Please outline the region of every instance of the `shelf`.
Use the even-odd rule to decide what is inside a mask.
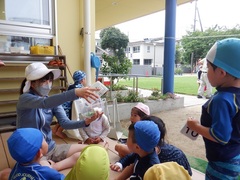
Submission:
[[[61,75],[57,81],[52,85],[54,85],[52,89],[53,91],[51,94],[62,92],[67,90],[67,84],[66,61],[66,57],[63,55],[40,55],[14,54],[0,53],[0,58],[5,64],[5,66],[1,67],[0,72],[0,83],[4,85],[2,89],[0,89],[0,104],[3,109],[0,115],[0,129],[3,130],[7,128],[2,127],[3,124],[11,125],[13,119],[16,118],[16,111],[13,111],[13,105],[17,104],[18,100],[14,100],[13,97],[19,97],[20,86],[19,86],[22,81],[26,77],[23,77],[25,72],[25,67],[29,64],[35,62],[41,62],[45,64],[48,68],[55,69],[61,69]],[[60,60],[63,65],[57,66],[51,66],[47,64],[53,60]],[[10,86],[7,84],[11,83]]]

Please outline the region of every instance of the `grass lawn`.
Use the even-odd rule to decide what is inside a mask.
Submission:
[[[175,76],[174,79],[174,93],[183,94],[193,95],[197,95],[198,87],[197,80],[197,76],[191,75],[188,76],[186,75],[182,76]],[[142,89],[149,89],[147,90],[157,89],[161,90],[161,81],[162,77],[139,77],[138,80],[138,87]],[[130,87],[134,86],[133,85],[133,78],[129,79],[122,79],[117,83],[120,85],[124,85]],[[215,89],[212,91],[215,92]]]

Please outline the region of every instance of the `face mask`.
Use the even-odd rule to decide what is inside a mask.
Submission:
[[[48,82],[50,83],[44,84],[41,86],[36,87],[35,89],[39,94],[43,96],[47,96],[49,93],[52,87],[52,82]]]

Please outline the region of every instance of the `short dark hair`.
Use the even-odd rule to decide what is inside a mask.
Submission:
[[[136,123],[132,123],[133,124],[130,124],[128,129],[130,133],[131,131],[132,133],[132,142],[135,143],[136,143],[135,132],[134,124]]]

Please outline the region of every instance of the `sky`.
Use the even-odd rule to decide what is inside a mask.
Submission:
[[[196,16],[196,30],[201,30],[200,24],[202,24],[203,31],[216,25],[222,26],[226,26],[228,28],[232,28],[239,24],[240,26],[240,13],[239,9],[240,5],[240,0],[198,0],[197,4],[199,15]],[[155,38],[164,36],[165,28],[165,11],[162,11],[149,15],[114,26],[118,28],[129,37],[130,42],[142,40],[145,38]],[[177,6],[176,19],[176,38],[180,38],[187,33],[186,31],[193,31],[195,8],[195,0],[194,2],[181,5]],[[98,36],[99,32],[100,31],[96,32],[96,37]]]

